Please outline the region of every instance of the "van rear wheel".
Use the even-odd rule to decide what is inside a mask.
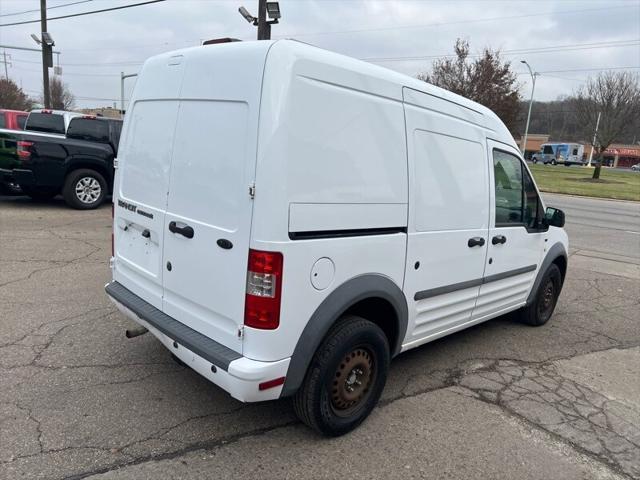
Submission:
[[[351,431],[364,421],[378,402],[386,381],[390,357],[388,341],[384,333],[378,326],[367,320],[354,316],[347,316],[334,326],[316,352],[309,367],[303,384],[293,398],[294,409],[300,420],[318,432],[328,436],[339,436]]]
[[[107,184],[103,176],[99,173],[90,169],[80,169],[70,172],[67,176],[63,189],[63,195],[66,203],[73,208],[80,209],[92,209],[96,208],[102,204],[105,198],[107,191]]]

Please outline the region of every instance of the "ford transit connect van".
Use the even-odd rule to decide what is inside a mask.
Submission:
[[[532,326],[547,323],[554,309],[567,269],[567,240],[563,212],[546,207],[511,135],[496,115],[483,106],[418,80],[372,65],[288,39],[203,46],[155,56],[143,65],[124,124],[115,179],[112,276],[106,292],[124,314],[140,325],[128,337],[150,331],[181,361],[241,401],[252,402],[292,396],[296,412],[303,422],[326,435],[340,435],[356,427],[372,411],[384,387],[391,358],[407,350],[514,310]]]

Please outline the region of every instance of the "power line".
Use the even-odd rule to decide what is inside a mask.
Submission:
[[[620,66],[618,67],[601,67],[593,68],[577,69],[557,70],[541,71],[536,73],[542,74],[557,73],[585,72],[596,71],[618,70],[633,69],[640,69],[640,66]],[[529,72],[520,72],[517,74],[523,74]]]
[[[504,50],[499,53],[503,54],[530,53],[554,53],[558,51],[585,50],[600,48],[616,48],[640,45],[640,38],[626,40],[572,44],[558,45],[527,49]],[[113,62],[89,63],[69,63],[65,62],[60,66],[67,67],[86,67],[133,66],[142,65],[145,60],[129,60],[131,61]],[[377,57],[361,58],[361,60],[374,62],[378,61],[383,62],[409,59],[414,60],[433,59],[449,57],[455,57],[455,54],[443,54],[439,55],[391,57]],[[41,62],[18,59],[14,59],[19,63],[29,63],[38,64]],[[474,54],[469,57],[477,57],[483,54]]]
[[[515,49],[498,51],[502,54],[506,55],[528,53],[553,53],[561,51],[586,50],[605,48],[613,48],[626,47],[640,45],[640,39],[632,39],[632,40],[600,42],[581,44],[560,45],[525,49]],[[383,63],[387,62],[404,61],[415,61],[431,59],[448,58],[456,57],[456,54],[441,54],[439,55],[413,56],[383,57],[377,57],[361,58],[361,60],[372,62],[374,63],[379,62]],[[484,54],[470,54],[469,57],[480,57]]]
[[[273,36],[279,38],[286,38],[308,36],[314,36],[353,33],[360,33],[376,31],[391,31],[399,29],[435,27],[492,21],[497,20],[501,20],[525,18],[543,16],[552,16],[565,14],[580,13],[605,10],[610,11],[616,9],[624,9],[629,8],[629,4],[613,7],[604,7],[587,9],[569,10],[553,12],[535,13],[495,17],[454,21],[450,22],[441,22],[428,24],[414,25],[402,25],[390,27],[381,27],[362,29],[336,31],[314,32],[304,32],[293,34],[288,34]],[[631,5],[632,8],[637,5]]]
[[[80,0],[74,2],[53,6],[46,8],[50,10],[70,6],[78,4],[87,3],[94,0]],[[27,13],[39,13],[41,9],[32,9],[34,10],[29,10],[4,14],[0,14],[0,17],[15,16],[21,15]]]
[[[56,17],[51,17],[47,19],[48,21],[75,17],[93,14],[106,12],[130,8],[140,6],[156,3],[163,2],[166,0],[150,0],[148,1],[142,2],[134,4],[125,5],[117,7],[113,7],[105,9],[96,10],[74,14],[65,15]],[[6,24],[0,24],[0,27],[3,27],[19,25],[35,23],[40,23],[40,20],[29,20],[31,21],[26,21],[10,23]]]

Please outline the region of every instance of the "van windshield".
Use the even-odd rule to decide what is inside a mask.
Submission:
[[[543,147],[543,153],[546,154],[553,154],[553,148],[549,145]]]
[[[64,120],[63,116],[58,114],[33,112],[29,116],[25,128],[27,130],[45,132],[49,133],[64,134],[65,132]]]

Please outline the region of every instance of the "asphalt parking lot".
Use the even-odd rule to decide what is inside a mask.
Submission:
[[[110,205],[88,212],[69,210],[61,200],[39,204],[22,197],[0,197],[0,478],[299,478],[358,478],[545,479],[640,478],[640,204],[547,195],[547,203],[565,209],[572,250],[567,281],[551,324],[540,328],[527,327],[506,316],[402,354],[393,363],[381,404],[363,426],[350,434],[336,439],[321,438],[295,420],[288,401],[242,405],[192,371],[175,364],[166,350],[149,334],[127,341],[123,331],[131,324],[107,301],[102,288],[109,279]]]

